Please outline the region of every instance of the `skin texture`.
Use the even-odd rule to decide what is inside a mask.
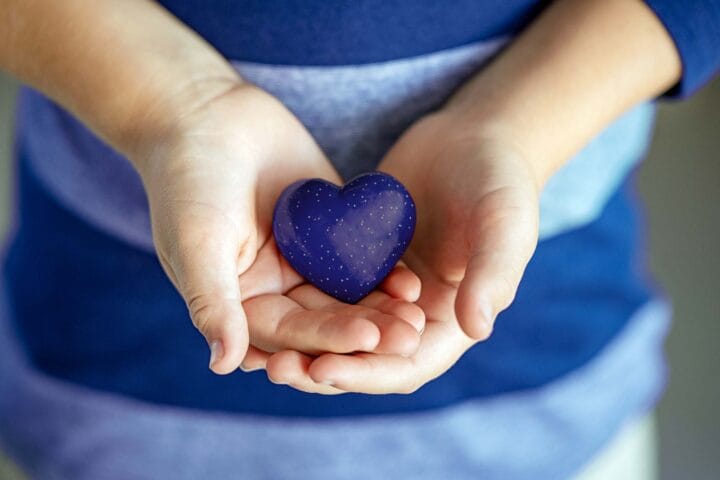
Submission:
[[[244,369],[266,368],[270,380],[306,391],[330,394],[412,392],[450,368],[467,349],[490,334],[497,314],[510,304],[537,242],[539,195],[548,178],[601,129],[630,106],[657,95],[677,81],[682,67],[673,43],[656,17],[640,0],[557,0],[485,69],[465,84],[441,110],[421,119],[406,132],[380,165],[408,187],[418,206],[418,232],[401,266],[361,308],[337,304],[296,277],[279,256],[268,235],[270,211],[280,189],[296,178],[315,176],[335,180],[336,174],[298,121],[266,93],[244,84],[214,50],[155,5],[144,0],[63,0],[6,0],[0,18],[0,65],[57,99],[131,160],[143,177],[150,201],[156,245],[166,271],[187,301],[196,326],[216,348],[212,369],[220,374],[232,371],[242,362]],[[349,346],[334,328],[346,329],[356,344]],[[346,353],[366,349],[374,353]]]
[[[274,98],[254,87],[245,85],[232,89],[184,118],[182,133],[169,142],[155,145],[151,158],[143,159],[142,175],[150,203],[154,241],[159,258],[170,278],[186,300],[194,322],[213,348],[213,369],[219,373],[232,372],[242,360],[248,336],[254,353],[293,349],[307,353],[369,351],[410,355],[417,349],[425,314],[413,303],[419,292],[419,280],[406,269],[391,282],[398,296],[394,298],[380,290],[356,305],[343,304],[303,281],[280,255],[271,234],[272,208],[283,188],[299,178],[320,177],[339,183],[339,178],[312,138],[292,115]]]
[[[677,81],[681,72],[680,59],[670,38],[655,15],[641,1],[613,0],[563,0],[554,2],[516,41],[462,88],[439,111],[419,120],[407,131],[387,155],[379,168],[394,175],[408,187],[418,206],[418,231],[404,259],[422,280],[422,293],[418,303],[427,315],[426,327],[417,353],[405,359],[392,355],[349,355],[325,354],[314,359],[294,352],[278,352],[266,362],[269,374],[302,390],[315,391],[317,384],[331,384],[339,391],[374,393],[413,392],[451,367],[469,347],[490,336],[498,313],[509,306],[537,243],[540,192],[551,175],[614,118],[633,105],[662,93]]]
[[[243,81],[216,51],[153,2],[143,0],[66,0],[6,0],[0,10],[0,66],[57,100],[129,159],[140,173],[149,199],[155,247],[163,267],[187,303],[193,322],[211,346],[210,368],[217,373],[231,373],[241,366],[283,349],[294,349],[307,353],[370,351],[408,355],[417,349],[425,315],[414,303],[419,294],[419,279],[407,269],[398,269],[382,287],[358,305],[344,305],[303,282],[281,258],[270,236],[272,206],[283,187],[300,178],[318,177],[339,183],[339,177],[306,130],[288,110],[269,94]]]

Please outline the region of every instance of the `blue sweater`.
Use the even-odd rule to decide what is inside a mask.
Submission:
[[[379,62],[419,55],[501,36],[514,35],[536,17],[547,2],[535,0],[452,0],[441,2],[429,0],[330,0],[293,0],[282,2],[267,2],[260,0],[237,2],[187,0],[162,0],[161,4],[203,36],[228,58],[252,62],[297,65],[341,65]],[[681,57],[684,71],[681,81],[668,93],[672,96],[687,97],[707,82],[720,69],[720,0],[646,0],[673,38]]]
[[[646,133],[642,126],[636,133],[640,149],[622,153],[614,178],[607,179],[607,191],[595,199],[583,219],[545,234],[530,265],[513,307],[501,315],[494,337],[468,352],[452,370],[412,395],[318,397],[269,384],[262,373],[215,377],[206,370],[206,346],[192,328],[184,306],[148,248],[137,248],[95,217],[113,217],[91,207],[103,203],[103,193],[82,196],[55,182],[63,169],[49,169],[51,160],[92,168],[86,159],[95,159],[122,189],[118,195],[124,209],[116,218],[138,216],[148,223],[139,182],[119,164],[114,171],[115,155],[69,115],[36,94],[27,91],[20,123],[20,147],[30,163],[22,196],[20,228],[4,269],[19,333],[35,365],[47,373],[85,385],[154,402],[199,408],[293,416],[331,416],[388,413],[431,409],[473,398],[538,387],[574,370],[594,357],[620,332],[636,310],[653,296],[642,263],[642,243],[632,198],[624,190],[623,176],[642,153]],[[456,49],[514,35],[540,12],[542,4],[527,0],[453,0],[448,2],[387,0],[269,2],[261,0],[238,2],[187,0],[161,1],[169,10],[211,42],[224,56],[251,69],[253,63],[292,66],[302,75],[306,66],[342,67],[386,63],[393,69],[393,61]],[[686,97],[701,86],[720,67],[720,0],[696,0],[680,8],[671,0],[648,1],[675,39],[685,68],[682,80],[667,94]],[[559,180],[558,192],[575,182]],[[562,195],[551,193],[548,202],[562,200]],[[612,144],[612,129],[604,144]],[[564,201],[581,203],[578,197]],[[43,146],[53,145],[43,155]]]
[[[650,300],[655,292],[646,274],[642,223],[629,174],[647,147],[654,108],[644,104],[622,116],[550,179],[541,199],[541,239],[512,306],[499,316],[494,336],[468,351],[450,371],[411,395],[309,395],[269,383],[262,372],[217,377],[207,370],[207,346],[190,322],[185,305],[164,274],[154,254],[143,185],[128,163],[65,111],[34,91],[24,90],[18,120],[19,184],[17,227],[4,260],[0,289],[0,441],[34,477],[91,480],[233,478],[382,478],[481,478],[492,480],[568,477],[589,460],[626,420],[653,406],[663,386],[662,343],[668,312]],[[440,105],[449,94],[540,12],[546,3],[527,0],[295,0],[283,1],[165,0],[166,7],[215,46],[249,79],[276,95],[302,120],[345,177],[372,167],[411,121]],[[682,80],[666,94],[682,98],[695,92],[720,66],[720,0],[647,0],[676,42],[684,67]]]

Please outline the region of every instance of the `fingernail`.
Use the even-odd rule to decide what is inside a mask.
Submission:
[[[248,368],[244,367],[242,365],[238,368],[242,371],[246,373],[248,373],[260,370],[263,368],[261,367],[252,367]]]
[[[480,310],[482,317],[482,323],[488,335],[493,331],[494,325],[495,316],[494,311],[490,305],[486,303],[482,303],[480,306]]]
[[[212,367],[213,364],[223,356],[223,348],[222,344],[219,340],[215,340],[210,343],[210,348],[211,354],[210,356],[209,367]]]
[[[422,327],[419,329],[418,334],[421,335],[424,333],[426,325],[427,324],[423,323]]]

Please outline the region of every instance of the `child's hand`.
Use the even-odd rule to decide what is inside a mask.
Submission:
[[[162,265],[188,305],[193,322],[212,347],[211,368],[218,373],[228,373],[238,368],[246,354],[248,342],[253,345],[243,367],[254,368],[254,363],[268,355],[261,351],[298,350],[306,353],[372,351],[410,355],[417,349],[424,318],[422,311],[412,303],[419,294],[419,280],[407,269],[397,270],[384,285],[384,291],[376,291],[356,306],[343,304],[304,282],[280,256],[271,235],[271,222],[274,203],[284,187],[299,178],[320,177],[336,182],[340,179],[309,134],[277,100],[259,89],[246,85],[237,85],[181,118],[178,126],[162,138],[147,142],[154,149],[133,160],[140,170],[150,203],[154,241]]]
[[[528,163],[506,142],[497,136],[469,132],[466,128],[470,123],[451,112],[442,112],[427,117],[416,124],[403,136],[382,162],[381,169],[397,177],[409,190],[417,203],[418,223],[415,236],[405,257],[407,264],[422,279],[422,293],[418,303],[426,313],[427,321],[418,352],[409,358],[392,355],[364,354],[347,355],[325,354],[314,360],[298,354],[282,354],[285,376],[278,378],[300,389],[313,391],[314,383],[331,383],[337,390],[372,393],[411,392],[448,370],[471,345],[490,335],[496,315],[511,303],[525,267],[535,248],[538,232],[538,183]],[[274,373],[273,365],[280,362],[271,357],[267,368],[270,374]]]
[[[325,354],[313,361],[296,361],[293,378],[300,389],[317,382],[332,382],[338,390],[380,393],[413,391],[448,369],[475,342],[490,335],[495,316],[511,302],[537,240],[539,192],[547,179],[626,108],[664,92],[679,80],[682,69],[680,58],[669,34],[653,11],[642,2],[578,2],[570,0],[554,2],[508,47],[454,93],[443,110],[417,122],[388,154],[381,168],[402,180],[415,198],[418,208],[418,229],[406,257],[407,264],[419,275],[424,285],[419,303],[428,319],[418,352],[410,358],[370,354],[347,355]]]
[[[422,301],[428,310],[434,312],[435,320],[449,320],[456,317],[462,329],[471,339],[485,339],[490,335],[496,315],[509,306],[538,240],[540,180],[527,160],[502,134],[491,127],[469,130],[474,125],[459,113],[447,110],[427,117],[412,127],[388,154],[380,168],[401,179],[415,196],[418,207],[418,231],[405,260],[428,286]],[[446,312],[434,311],[438,301],[433,295],[446,288],[448,293]]]

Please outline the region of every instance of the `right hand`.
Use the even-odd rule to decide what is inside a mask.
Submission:
[[[420,280],[407,268],[397,267],[380,288],[357,305],[344,304],[305,282],[280,255],[271,234],[272,208],[282,189],[297,179],[319,177],[337,183],[341,180],[307,131],[283,105],[264,91],[247,84],[237,84],[178,119],[165,137],[146,143],[153,146],[132,159],[142,177],[150,205],[154,242],[161,264],[187,304],[193,322],[211,347],[210,369],[219,374],[230,373],[242,365],[247,370],[264,365],[270,351],[293,350],[313,355],[325,352],[344,353],[362,351],[410,355],[417,349],[425,318],[421,309],[412,303],[420,296]]]

